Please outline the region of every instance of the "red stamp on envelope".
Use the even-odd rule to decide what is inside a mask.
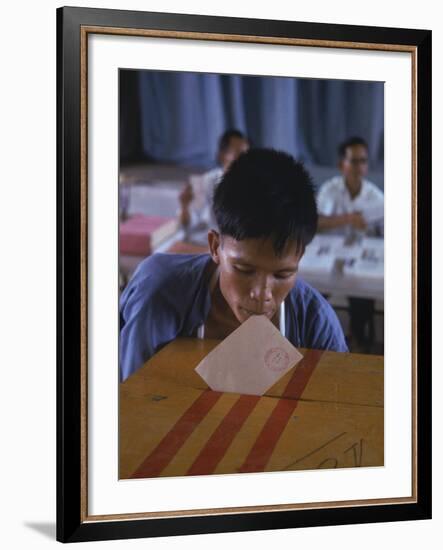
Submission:
[[[266,352],[264,360],[267,367],[272,370],[277,372],[285,370],[288,366],[289,362],[289,356],[287,352],[281,348],[275,347],[270,349]]]

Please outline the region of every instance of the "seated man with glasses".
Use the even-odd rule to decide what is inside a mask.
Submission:
[[[341,174],[330,179],[321,185],[317,198],[317,203],[319,215],[318,230],[324,230],[336,234],[350,235],[378,234],[382,232],[384,201],[384,194],[376,185],[365,178],[368,170],[368,146],[365,140],[359,137],[353,137],[340,144],[338,151],[339,161],[338,166]]]

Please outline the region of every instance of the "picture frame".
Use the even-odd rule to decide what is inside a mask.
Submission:
[[[57,9],[57,540],[67,542],[288,528],[298,527],[422,519],[431,518],[431,117],[431,30],[421,30],[207,16],[85,8],[65,7]],[[88,248],[89,225],[98,207],[89,200],[88,175],[92,160],[89,156],[88,101],[90,90],[88,82],[88,39],[93,35],[188,40],[219,43],[241,43],[279,45],[309,48],[353,50],[355,54],[368,51],[401,52],[410,56],[411,72],[411,231],[411,358],[411,489],[411,495],[381,498],[312,502],[266,506],[212,508],[141,513],[89,514],[89,449],[91,442],[88,427],[88,413],[91,409],[88,370],[88,350],[94,345],[88,326],[91,275]]]

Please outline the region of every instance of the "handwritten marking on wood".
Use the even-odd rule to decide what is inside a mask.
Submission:
[[[309,453],[298,459],[294,462],[288,465],[285,469],[290,469],[292,468],[299,463],[323,449],[337,440],[345,435],[346,435],[347,432],[343,432],[339,434],[313,450],[309,452]]]
[[[296,469],[299,464],[310,458],[315,461],[316,455],[319,454],[319,456],[312,466],[307,466],[317,469],[322,469],[346,467],[362,467],[364,460],[364,449],[365,443],[363,437],[355,441],[354,437],[346,432],[342,432],[315,448],[311,451],[284,468],[285,470]]]
[[[346,453],[352,451],[353,456],[354,460],[354,465],[357,467],[361,467],[362,463],[363,451],[363,440],[362,438],[357,442],[356,442],[343,452]]]

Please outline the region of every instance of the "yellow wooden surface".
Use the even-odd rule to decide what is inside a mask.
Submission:
[[[220,394],[212,407],[193,428],[171,457],[160,453],[160,461],[165,466],[155,475],[166,476],[194,475],[193,469],[198,462],[205,472],[204,457],[214,452],[218,457],[208,473],[221,474],[243,471],[277,471],[321,468],[375,466],[383,466],[383,357],[329,352],[324,351],[299,399],[281,397],[297,366],[290,370],[264,396],[257,398],[230,393]],[[219,341],[188,339],[177,339],[164,348],[120,386],[120,479],[130,478],[158,449],[184,421],[182,417],[196,401],[208,393],[207,385],[194,370],[198,363]],[[270,437],[270,456],[262,462],[257,470],[243,470],[248,465],[254,467],[254,460],[247,460],[262,436],[266,443]],[[247,412],[241,425],[237,425],[234,413],[232,433],[228,413],[246,405]],[[223,451],[214,447],[213,438],[218,435],[218,444],[228,437],[229,443]],[[272,442],[274,425],[283,430]],[[279,419],[280,409],[291,412],[283,420]]]

